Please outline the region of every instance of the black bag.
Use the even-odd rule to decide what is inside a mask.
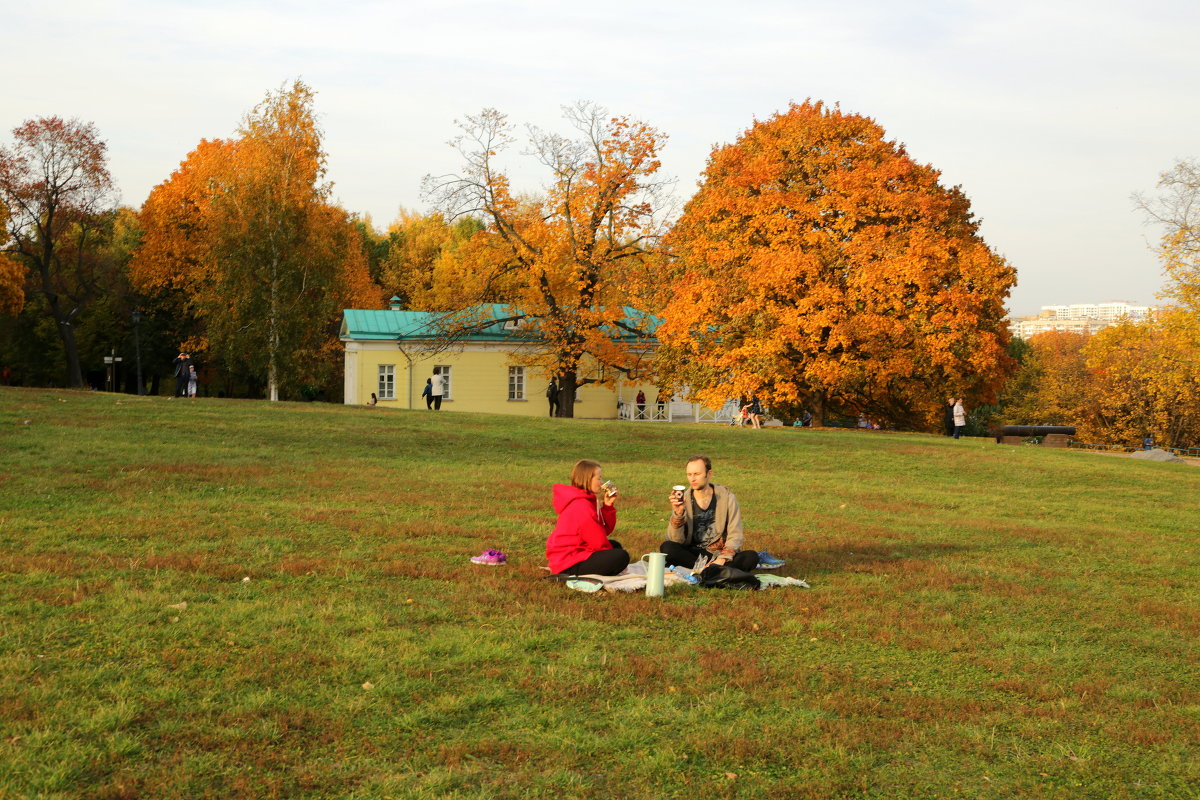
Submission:
[[[762,588],[759,579],[751,573],[726,565],[710,564],[702,570],[699,576],[699,585],[706,588],[718,588],[756,590]]]

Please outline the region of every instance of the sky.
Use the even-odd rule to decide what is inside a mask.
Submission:
[[[1033,314],[1043,305],[1125,300],[1154,305],[1163,277],[1153,247],[1160,233],[1134,208],[1134,192],[1153,197],[1158,176],[1182,159],[1200,158],[1200,2],[1182,0],[1127,2],[818,2],[623,0],[592,4],[456,0],[334,3],[200,0],[59,0],[51,5],[1,0],[7,73],[0,83],[0,143],[25,119],[57,116],[94,122],[109,146],[109,165],[124,203],[137,208],[203,138],[225,138],[266,94],[299,78],[315,90],[335,199],[385,229],[403,207],[422,212],[421,177],[455,172],[461,163],[447,143],[457,132],[455,120],[494,107],[518,124],[568,133],[560,109],[581,99],[644,121],[668,135],[661,159],[681,205],[694,192],[713,146],[734,141],[752,124],[809,97],[873,118],[917,160],[941,170],[943,184],[961,186],[982,224],[981,234],[1019,273],[1008,307],[1015,314]],[[516,147],[503,157],[517,189],[536,192],[545,178]]]

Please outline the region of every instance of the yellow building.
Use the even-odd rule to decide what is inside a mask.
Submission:
[[[520,338],[517,323],[499,322],[467,335],[448,348],[438,343],[436,323],[441,314],[399,309],[399,299],[393,298],[390,310],[345,309],[339,337],[345,346],[344,402],[349,405],[365,405],[375,393],[379,406],[408,409],[425,409],[427,404],[422,394],[428,380],[437,374],[443,382],[442,410],[541,416],[548,415],[548,376],[523,363],[522,353],[534,354],[539,343]],[[646,395],[645,419],[654,418],[657,389],[650,383],[613,386],[586,384],[578,389],[574,412],[576,418],[610,419],[638,417],[635,401],[639,389]],[[496,318],[504,317],[502,305],[490,309]],[[665,408],[659,419],[671,417]]]

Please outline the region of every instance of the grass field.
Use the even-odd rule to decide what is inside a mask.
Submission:
[[[1200,795],[1200,661],[1199,468],[919,435],[550,420],[241,401],[183,400],[0,387],[0,797],[100,798],[379,797],[412,798],[1185,798]],[[617,536],[635,556],[658,547],[667,514],[665,495],[694,451],[714,458],[715,478],[737,492],[747,524],[747,545],[788,559],[781,574],[807,578],[813,587],[748,593],[673,587],[665,598],[579,593],[541,580],[550,491],[579,456],[599,459],[622,490]],[[507,567],[475,567],[467,559],[488,546],[508,552]]]

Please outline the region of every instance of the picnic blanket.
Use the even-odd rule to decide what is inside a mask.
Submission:
[[[622,573],[615,576],[591,575],[574,576],[564,582],[567,587],[576,591],[591,592],[605,591],[610,592],[629,592],[644,591],[647,582],[645,561],[632,562]],[[772,574],[757,574],[761,588],[773,588],[790,587],[811,588],[809,584],[803,580],[795,578],[787,578]],[[673,570],[667,568],[664,572],[664,588],[680,584],[694,586]]]

